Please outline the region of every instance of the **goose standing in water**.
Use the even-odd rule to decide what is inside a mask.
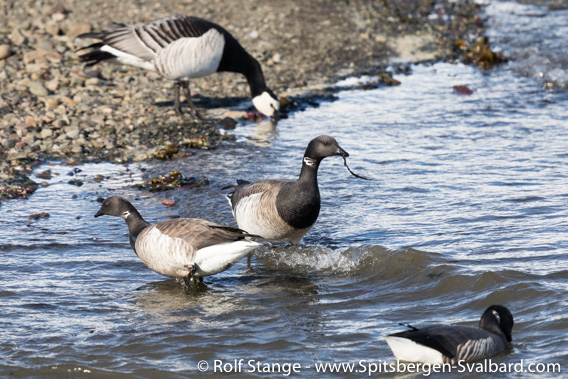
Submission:
[[[278,116],[280,102],[276,96],[266,85],[263,73],[259,62],[249,54],[229,32],[215,23],[196,17],[167,17],[147,24],[131,25],[112,23],[99,32],[81,34],[78,38],[92,38],[102,40],[83,49],[93,48],[90,52],[80,56],[81,61],[93,65],[105,60],[115,60],[121,63],[157,72],[166,78],[174,81],[174,95],[175,109],[178,114],[182,113],[180,102],[180,87],[184,89],[187,101],[193,117],[199,117],[191,98],[188,80],[224,71],[243,74],[248,81],[254,106],[262,113],[274,119]]]
[[[512,314],[507,308],[501,305],[492,305],[486,309],[480,320],[479,327],[439,325],[413,329],[389,335],[384,337],[396,358],[405,361],[435,364],[450,363],[454,365],[461,361],[467,362],[488,357],[503,351],[512,339],[511,333],[514,323]]]
[[[348,153],[340,147],[333,137],[323,135],[314,139],[309,143],[304,155],[300,175],[297,181],[283,180],[263,180],[252,183],[240,180],[233,190],[227,197],[232,208],[233,214],[239,227],[272,242],[288,242],[295,244],[311,229],[317,219],[320,209],[320,195],[317,180],[317,172],[321,161],[327,157],[336,156],[349,157]]]
[[[131,203],[125,199],[117,196],[106,198],[94,217],[105,215],[121,217],[126,221],[129,231],[130,244],[137,255],[149,268],[158,273],[178,280],[183,279],[188,286],[195,286],[195,280],[224,271],[261,244],[255,241],[253,236],[242,230],[228,227],[223,227],[207,220],[181,218],[168,220],[152,225],[145,221]]]

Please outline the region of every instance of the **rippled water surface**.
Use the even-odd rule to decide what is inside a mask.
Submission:
[[[394,358],[381,336],[401,329],[400,322],[422,325],[435,322],[475,325],[486,307],[497,302],[510,308],[516,320],[511,348],[493,358],[496,363],[559,363],[568,370],[568,186],[568,103],[566,92],[541,90],[542,82],[520,75],[508,66],[487,73],[462,65],[437,64],[433,66],[414,66],[412,76],[397,76],[402,86],[338,92],[339,100],[291,116],[273,129],[268,123],[237,128],[238,143],[181,160],[125,167],[106,164],[80,166],[81,172],[59,165],[38,167],[36,174],[51,168],[54,177],[28,200],[4,201],[0,207],[0,374],[23,376],[112,376],[118,373],[141,377],[195,377],[201,360],[208,362],[210,375],[217,359],[229,364],[239,359],[268,363],[300,363],[302,377],[328,377],[316,371],[315,362],[392,362]],[[206,218],[221,224],[235,225],[222,188],[238,179],[293,178],[299,174],[302,155],[309,140],[320,134],[332,134],[351,156],[347,160],[354,172],[374,178],[368,182],[350,176],[339,157],[324,159],[318,173],[323,207],[316,225],[298,247],[264,248],[221,274],[206,278],[208,290],[187,295],[175,282],[148,270],[129,247],[125,223],[120,218],[92,218],[100,205],[96,198],[117,195],[129,197],[150,223],[177,216]],[[187,176],[210,179],[210,185],[155,194],[133,189],[131,185],[156,175],[178,170]],[[465,85],[474,91],[472,95],[457,95],[452,86]],[[28,215],[48,211],[49,217],[35,220]],[[245,362],[241,376],[266,375],[251,372]],[[67,182],[74,177],[86,183],[79,188]],[[173,208],[162,205],[163,199],[176,200]],[[107,177],[101,181],[93,180],[98,173]],[[454,372],[450,377],[464,377],[463,373]],[[499,374],[510,378],[520,374]]]

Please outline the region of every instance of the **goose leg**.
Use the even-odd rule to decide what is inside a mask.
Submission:
[[[202,286],[207,289],[207,287],[203,281],[203,277],[196,278],[194,275],[197,270],[197,267],[193,267],[193,268],[187,276],[183,278],[183,282],[185,285],[186,290],[189,292],[189,291],[198,292]]]
[[[189,86],[189,81],[185,81],[181,84],[185,92],[186,100],[190,108],[191,114],[196,118],[201,120],[205,119],[201,116],[200,116],[196,108],[191,99],[191,94]]]
[[[174,108],[176,112],[178,115],[182,115],[183,113],[181,109],[180,100],[180,82],[175,82],[174,85]]]

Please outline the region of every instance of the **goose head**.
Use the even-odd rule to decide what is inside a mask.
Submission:
[[[98,217],[104,215],[120,217],[126,220],[131,214],[136,213],[134,206],[127,200],[121,197],[116,196],[112,196],[104,200],[98,212],[93,217]]]
[[[318,162],[327,157],[333,156],[337,156],[348,157],[349,155],[346,151],[342,149],[334,138],[330,136],[322,135],[315,138],[309,143],[304,156],[304,160],[307,161],[313,160]]]

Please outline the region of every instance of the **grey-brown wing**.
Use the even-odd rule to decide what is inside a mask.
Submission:
[[[237,228],[223,227],[209,221],[198,219],[172,219],[156,224],[155,227],[163,234],[173,238],[179,238],[190,244],[198,250],[205,247],[223,243],[231,242],[241,240],[252,236],[245,232]]]
[[[252,183],[243,181],[239,181],[239,185],[235,187],[233,191],[229,196],[232,208],[235,209],[240,201],[254,194],[263,194],[263,198],[275,198],[282,187],[287,183],[292,181],[278,180],[263,180]]]
[[[172,42],[182,38],[193,37],[198,37],[204,34],[213,27],[223,32],[225,31],[220,26],[211,22],[195,17],[171,17],[160,19],[148,24],[138,25],[129,25],[114,23],[108,25],[99,33],[88,33],[79,37],[89,37],[101,39],[103,43],[123,52],[136,56],[145,60],[152,60],[156,52]]]

